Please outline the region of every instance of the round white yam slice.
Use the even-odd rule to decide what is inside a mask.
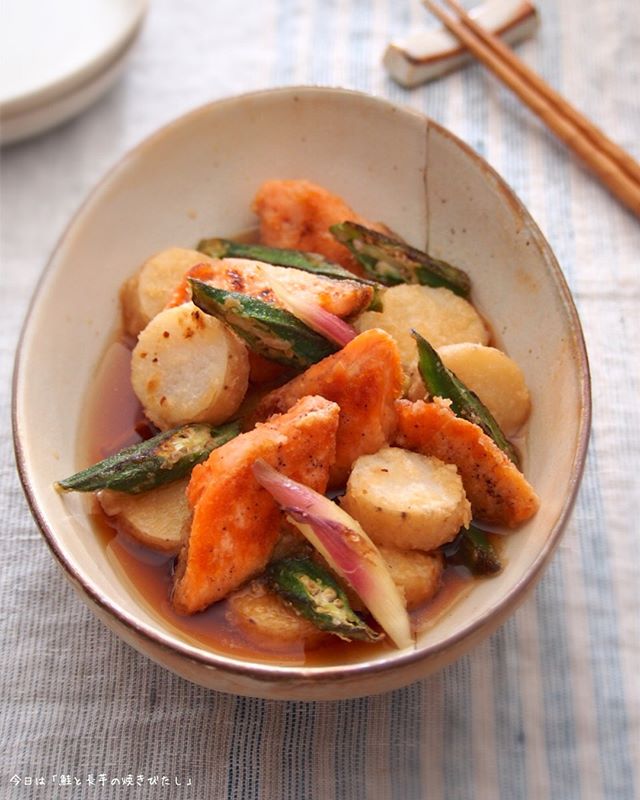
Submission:
[[[253,581],[244,588],[230,595],[227,601],[227,616],[232,623],[238,627],[249,640],[266,649],[275,650],[286,648],[296,644],[312,647],[319,643],[328,636],[312,623],[299,615],[275,593],[269,590],[259,581]]]
[[[177,552],[187,536],[191,513],[186,496],[186,489],[189,479],[185,478],[139,494],[130,494],[103,489],[97,496],[103,510],[115,523],[119,529],[154,550],[170,552]]]
[[[376,544],[404,549],[432,550],[453,539],[461,527],[468,524],[471,518],[470,505],[466,498],[461,479],[455,466],[446,464],[437,459],[397,448],[388,447],[375,454],[360,457],[353,467],[341,505],[363,528]]]
[[[530,409],[530,396],[522,371],[516,363],[503,352],[495,348],[469,343],[449,345],[439,348],[438,352],[444,363],[466,386],[474,392],[489,410],[507,436],[514,434],[527,419]]]
[[[412,610],[422,605],[434,597],[442,586],[443,561],[442,556],[437,553],[428,553],[417,550],[401,550],[397,548],[380,546],[380,552],[388,567],[394,582],[403,594],[407,609]]]
[[[402,285],[388,288],[383,295],[383,312],[366,312],[359,317],[354,326],[360,332],[372,328],[381,328],[389,333],[397,342],[405,370],[417,361],[416,343],[410,332],[412,328],[418,331],[436,348],[446,344],[464,342],[488,343],[489,333],[483,321],[471,304],[446,288],[434,288],[416,285]]]
[[[224,422],[237,410],[247,390],[249,367],[246,347],[222,322],[203,313],[191,302],[179,306],[163,310],[155,316],[140,335],[132,354],[131,375],[133,388],[148,418],[163,430],[191,422],[209,422],[213,424]]]
[[[121,291],[121,300],[125,329],[130,335],[135,336],[146,327],[150,320],[166,306],[174,291],[190,268],[202,263],[213,263],[212,259],[194,250],[174,247],[162,251],[154,255],[143,264],[137,273],[124,284]]]

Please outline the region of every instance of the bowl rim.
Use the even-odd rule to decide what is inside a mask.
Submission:
[[[468,145],[444,127],[419,111],[372,94],[340,87],[295,85],[251,91],[221,98],[199,106],[165,124],[126,152],[111,166],[78,207],[63,231],[50,255],[31,298],[17,344],[12,383],[12,431],[17,468],[29,508],[51,552],[66,576],[88,601],[112,617],[132,633],[164,651],[208,668],[255,681],[281,684],[295,681],[298,686],[326,681],[342,682],[410,666],[456,648],[494,620],[501,618],[511,604],[517,606],[535,584],[556,548],[573,507],[584,469],[590,432],[592,411],[590,370],[584,336],[575,304],[566,280],[551,247],[526,208],[500,175]],[[542,255],[549,275],[553,279],[574,337],[580,399],[579,424],[567,495],[547,539],[526,573],[509,591],[474,620],[440,642],[406,651],[393,651],[383,658],[331,665],[312,666],[284,665],[249,660],[203,649],[175,638],[167,632],[156,630],[121,607],[96,587],[90,578],[70,564],[38,502],[37,493],[32,484],[20,434],[19,396],[20,378],[23,370],[24,342],[40,295],[44,290],[44,278],[52,269],[58,253],[84,211],[118,172],[166,134],[201,115],[205,115],[226,105],[268,97],[290,96],[337,94],[353,97],[415,119],[425,126],[425,134],[431,127],[464,151],[484,172],[522,220]]]

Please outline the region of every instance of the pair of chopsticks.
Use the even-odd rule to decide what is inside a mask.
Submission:
[[[457,0],[444,0],[445,4],[454,12],[455,16],[448,13],[434,0],[423,0],[424,5],[437,17],[454,36],[521,99],[556,135],[584,161],[610,190],[637,215],[640,216],[640,165],[623,149],[611,140],[528,67],[497,37],[482,27],[470,17]]]

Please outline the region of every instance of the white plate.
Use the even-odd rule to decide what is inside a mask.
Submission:
[[[0,74],[0,116],[2,120],[0,135],[3,144],[41,131],[80,111],[107,89],[118,75],[126,54],[138,34],[147,6],[147,0],[59,0],[55,3],[41,3],[36,0],[5,0],[0,37],[0,50],[3,54],[3,68]]]

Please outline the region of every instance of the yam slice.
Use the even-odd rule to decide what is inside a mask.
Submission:
[[[258,579],[232,594],[227,600],[227,618],[240,629],[248,640],[267,650],[283,650],[302,643],[307,648],[313,648],[329,637],[327,633],[321,630],[312,622],[301,616],[277,594],[269,589]]]
[[[133,337],[137,336],[166,305],[176,287],[182,279],[186,271],[198,264],[209,264],[212,260],[198,251],[176,247],[172,247],[157,253],[147,260],[133,276],[128,279],[122,287],[120,294],[125,331]]]
[[[442,587],[443,561],[442,555],[437,552],[428,553],[417,550],[404,550],[392,547],[383,546],[379,548],[394,581],[403,594],[406,606],[409,611],[419,607],[433,598]]]
[[[340,502],[341,507],[357,521],[376,544],[408,550],[433,550],[454,539],[462,526],[467,526],[471,518],[470,506],[465,494],[462,481],[455,466],[443,463],[440,459],[394,447],[385,447],[376,453],[358,458],[349,477],[346,492]]]
[[[139,494],[130,494],[108,490],[101,490],[97,496],[101,506],[106,515],[110,517],[118,529],[152,549],[163,552],[177,552],[184,541],[187,532],[191,513],[185,495],[188,479],[185,478]]]

